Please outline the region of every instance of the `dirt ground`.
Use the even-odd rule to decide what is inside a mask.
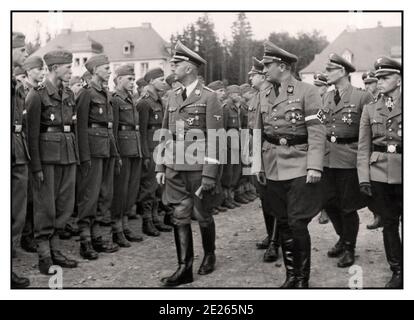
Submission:
[[[196,273],[203,256],[198,224],[193,221],[193,229],[195,253],[194,270],[195,282],[182,287],[238,287],[242,288],[253,287],[277,288],[284,280],[285,274],[282,257],[275,263],[262,263],[264,251],[256,249],[255,243],[264,237],[264,223],[258,199],[238,209],[230,210],[215,216],[217,232],[216,252],[217,258],[216,270],[211,274],[202,277]],[[93,261],[83,260],[79,254],[79,239],[75,238],[65,241],[63,253],[79,261],[79,266],[75,269],[63,269],[63,288],[70,288],[128,288],[159,287],[161,278],[169,275],[176,270],[176,255],[172,232],[162,233],[160,237],[145,237],[143,242],[133,243],[132,247],[124,249],[112,254],[100,254],[99,260]],[[351,276],[349,268],[341,269],[336,266],[337,259],[328,258],[326,252],[338,240],[331,224],[320,225],[316,217],[309,226],[312,240],[312,266],[310,287],[339,288],[348,288]],[[386,262],[382,241],[382,233],[380,229],[372,231],[366,229],[366,224],[371,221],[371,214],[367,209],[360,210],[360,231],[356,251],[356,265],[362,267],[363,288],[382,288],[391,275]],[[49,277],[40,274],[37,265],[37,255],[25,252],[20,249],[14,262],[16,273],[30,277],[31,287],[48,288]],[[141,233],[141,220],[131,220],[132,227]]]

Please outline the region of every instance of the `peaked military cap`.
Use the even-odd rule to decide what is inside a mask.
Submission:
[[[293,64],[291,63],[297,62],[298,58],[297,56],[282,49],[276,45],[269,41],[265,41],[264,46],[264,54],[263,59],[261,62],[264,64],[275,62],[284,62],[288,64]]]
[[[25,47],[25,36],[23,33],[19,32],[13,32],[12,35],[12,47],[13,49],[18,48]]]
[[[335,53],[331,53],[329,56],[328,61],[326,68],[327,70],[332,69],[338,69],[342,68],[346,70],[349,73],[355,72],[356,70],[354,66],[348,61],[344,58]]]
[[[193,51],[191,50],[179,41],[177,41],[177,43],[175,47],[175,53],[170,62],[179,62],[186,61],[191,62],[197,66],[200,66],[207,63],[202,57]]]
[[[253,57],[252,60],[253,61],[251,70],[249,71],[248,75],[259,74],[263,74],[264,64],[263,66],[262,62],[255,57]]]
[[[72,53],[66,50],[55,50],[49,52],[45,54],[43,58],[47,66],[50,66],[58,64],[68,64],[72,63],[72,59],[73,57]]]
[[[124,64],[120,66],[115,70],[116,77],[123,76],[125,76],[130,75],[135,76],[134,65],[132,64]]]
[[[224,89],[224,83],[220,80],[216,80],[218,81],[211,82],[207,87],[215,91],[217,90]]]
[[[109,60],[107,56],[104,54],[99,54],[94,56],[93,56],[88,59],[85,64],[85,68],[91,73],[93,73],[93,69],[102,65],[109,64]]]
[[[142,87],[146,86],[147,85],[149,84],[143,79],[145,78],[139,78],[136,82],[137,86]]]
[[[144,79],[148,84],[151,80],[162,77],[164,76],[164,71],[160,68],[153,68],[155,69],[151,69],[144,75]]]
[[[241,94],[241,90],[239,86],[237,85],[231,85],[227,87],[227,91],[229,94],[232,93],[236,93]]]
[[[363,82],[366,84],[376,82],[379,80],[375,77],[375,73],[372,71],[367,72],[363,73],[362,78]]]
[[[28,71],[35,68],[42,68],[44,64],[43,60],[41,57],[37,56],[31,56],[27,58],[23,64],[23,68],[27,71]]]
[[[402,65],[397,61],[387,57],[381,57],[376,60],[376,61],[374,65],[376,71],[375,72],[375,76],[377,77],[386,75],[394,73],[401,73]]]
[[[313,77],[314,77],[314,85],[319,86],[324,86],[328,85],[327,78],[325,74],[321,73],[315,73]]]

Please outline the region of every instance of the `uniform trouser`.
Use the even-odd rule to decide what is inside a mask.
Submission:
[[[80,231],[81,240],[85,240],[87,241],[91,240],[91,236],[95,238],[98,236],[98,224],[96,220],[99,196],[101,189],[103,183],[113,183],[112,175],[114,163],[113,158],[91,158],[91,167],[87,175],[83,176],[79,169],[77,176],[78,180],[77,195],[77,207],[79,219],[78,224]]]
[[[383,238],[386,257],[392,271],[397,272],[402,270],[402,246],[399,231],[399,225],[403,212],[403,189],[402,184],[390,184],[372,181],[371,182],[372,186],[373,200],[376,204],[377,212],[381,217],[383,224]]]
[[[237,186],[240,179],[241,173],[241,165],[239,164],[226,164],[224,165],[223,166],[223,172],[221,180],[222,184],[223,187],[227,189],[233,189]]]
[[[18,244],[22,231],[24,227],[26,214],[28,181],[28,166],[25,164],[21,165],[16,165],[12,166],[11,174],[12,190],[11,188],[12,194],[12,236],[12,248],[15,249]]]
[[[324,168],[324,174],[326,178],[325,182],[327,201],[325,207],[325,209],[331,221],[336,232],[342,241],[348,243],[354,247],[356,243],[359,227],[359,218],[357,210],[365,206],[365,200],[360,192],[357,171],[356,169],[340,169]]]
[[[32,183],[33,185],[32,179],[32,175],[29,174],[27,193],[27,205],[25,222],[24,227],[22,233],[22,238],[33,239],[34,237],[34,230],[33,209],[33,198]]]
[[[195,193],[201,185],[202,173],[201,171],[176,171],[167,167],[165,173],[166,177],[165,196],[167,201],[173,208],[173,223],[176,225],[182,225],[191,224],[191,216],[193,212],[201,227],[206,227],[215,221],[214,220],[212,214],[207,210],[205,210],[202,200],[195,195]]]
[[[49,249],[54,250],[58,250],[57,234],[64,229],[67,222],[73,211],[75,196],[76,164],[60,165],[51,165],[43,164],[42,168],[44,179],[39,188],[37,184],[33,182],[33,200],[34,222],[34,233],[35,239],[38,245],[38,253],[40,258],[50,255]],[[50,240],[50,245],[43,245]]]
[[[295,268],[300,269],[299,264],[305,261],[307,266],[305,269],[308,278],[310,270],[310,251],[311,241],[308,229],[308,225],[312,219],[316,216],[323,206],[323,182],[312,184],[306,184],[306,176],[284,181],[277,181],[267,180],[266,194],[269,198],[269,204],[272,210],[276,215],[280,232],[283,239],[293,239],[293,256]]]
[[[111,212],[110,210],[112,203],[114,188],[114,171],[115,163],[116,159],[112,156],[107,163],[107,167],[103,169],[107,174],[103,175],[101,187],[99,195],[98,202],[97,216],[96,221],[109,220],[111,219]]]
[[[130,210],[135,203],[139,191],[142,166],[142,159],[140,158],[123,157],[121,170],[119,175],[115,175],[114,180],[114,195],[111,208],[112,228],[113,232],[122,232],[127,226],[127,217],[126,213]]]
[[[257,180],[254,183],[255,187],[259,194],[259,197],[261,202],[262,210],[264,218],[267,234],[270,238],[272,235],[274,222],[275,214],[271,209],[270,205],[269,204],[269,198],[266,194],[266,185],[260,185]]]
[[[160,200],[160,197],[156,194],[159,187],[156,180],[155,163],[151,157],[151,161],[148,169],[143,169],[141,178],[140,183],[140,191],[138,195],[137,201],[141,204],[142,208],[152,208],[154,202]],[[152,211],[147,209],[143,210],[142,209],[143,219],[152,219]]]

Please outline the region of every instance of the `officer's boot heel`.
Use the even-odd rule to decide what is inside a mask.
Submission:
[[[204,251],[204,257],[197,274],[206,275],[213,272],[215,267],[216,258],[215,253],[215,225],[214,221],[206,227],[200,225],[200,230],[202,239],[202,243]]]
[[[269,246],[266,251],[264,255],[263,260],[265,262],[276,262],[279,256],[278,254],[279,246],[277,241],[278,235],[279,237],[277,225],[277,221],[275,218],[273,224],[271,240],[270,241]]]
[[[174,235],[177,254],[178,262],[179,266],[175,273],[169,277],[163,278],[161,281],[164,286],[171,287],[193,282],[193,273],[192,269],[193,261],[193,244],[191,227],[190,223],[186,225],[174,226]]]
[[[282,253],[284,261],[286,272],[286,277],[285,281],[280,288],[294,288],[296,283],[295,270],[294,271],[293,258],[293,238],[289,238],[283,234],[281,236],[281,241]]]
[[[391,271],[393,272],[392,277],[385,286],[385,288],[394,289],[403,289],[402,268],[402,258],[401,241],[399,236],[398,231],[394,232],[388,230],[384,227],[383,234],[384,244],[386,255],[387,260],[390,266]]]
[[[310,238],[309,234],[305,234],[300,236],[296,236],[294,239],[294,243],[295,247],[294,252],[294,262],[296,277],[296,284],[295,288],[302,289],[309,287],[310,269],[311,261],[311,247]]]

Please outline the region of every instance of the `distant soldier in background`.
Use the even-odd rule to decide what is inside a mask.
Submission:
[[[15,74],[12,72],[11,87],[11,114],[12,118],[11,129],[11,190],[12,197],[11,201],[12,253],[13,258],[15,255],[15,251],[25,223],[27,200],[28,178],[28,164],[30,159],[26,137],[26,123],[25,119],[26,115],[25,98],[24,87],[22,83],[17,82]],[[12,57],[13,67],[22,66],[28,55],[26,51],[25,36],[19,32],[13,32],[12,37]],[[19,277],[12,270],[11,279],[11,288],[24,288],[30,286],[29,278]]]
[[[374,72],[372,71],[367,72],[363,73],[362,78],[363,81],[365,86],[365,90],[369,92],[370,92],[374,99],[375,100],[377,100],[378,99],[380,94],[381,94],[380,90],[378,88],[378,80],[376,77]]]
[[[357,162],[360,190],[374,201],[377,212],[381,215],[383,226],[383,238],[386,257],[392,272],[392,277],[385,288],[403,288],[403,254],[401,240],[399,233],[399,227],[403,212],[402,160],[402,152],[403,148],[402,141],[402,96],[401,92],[402,84],[402,68],[400,63],[387,57],[381,57],[375,63],[375,76],[378,80],[378,88],[381,93],[380,98],[366,106],[362,113],[360,124]]]
[[[81,77],[77,76],[75,76],[71,78],[69,82],[69,86],[72,91],[75,95],[75,99],[77,98],[80,90],[81,90],[82,86],[82,81]]]

